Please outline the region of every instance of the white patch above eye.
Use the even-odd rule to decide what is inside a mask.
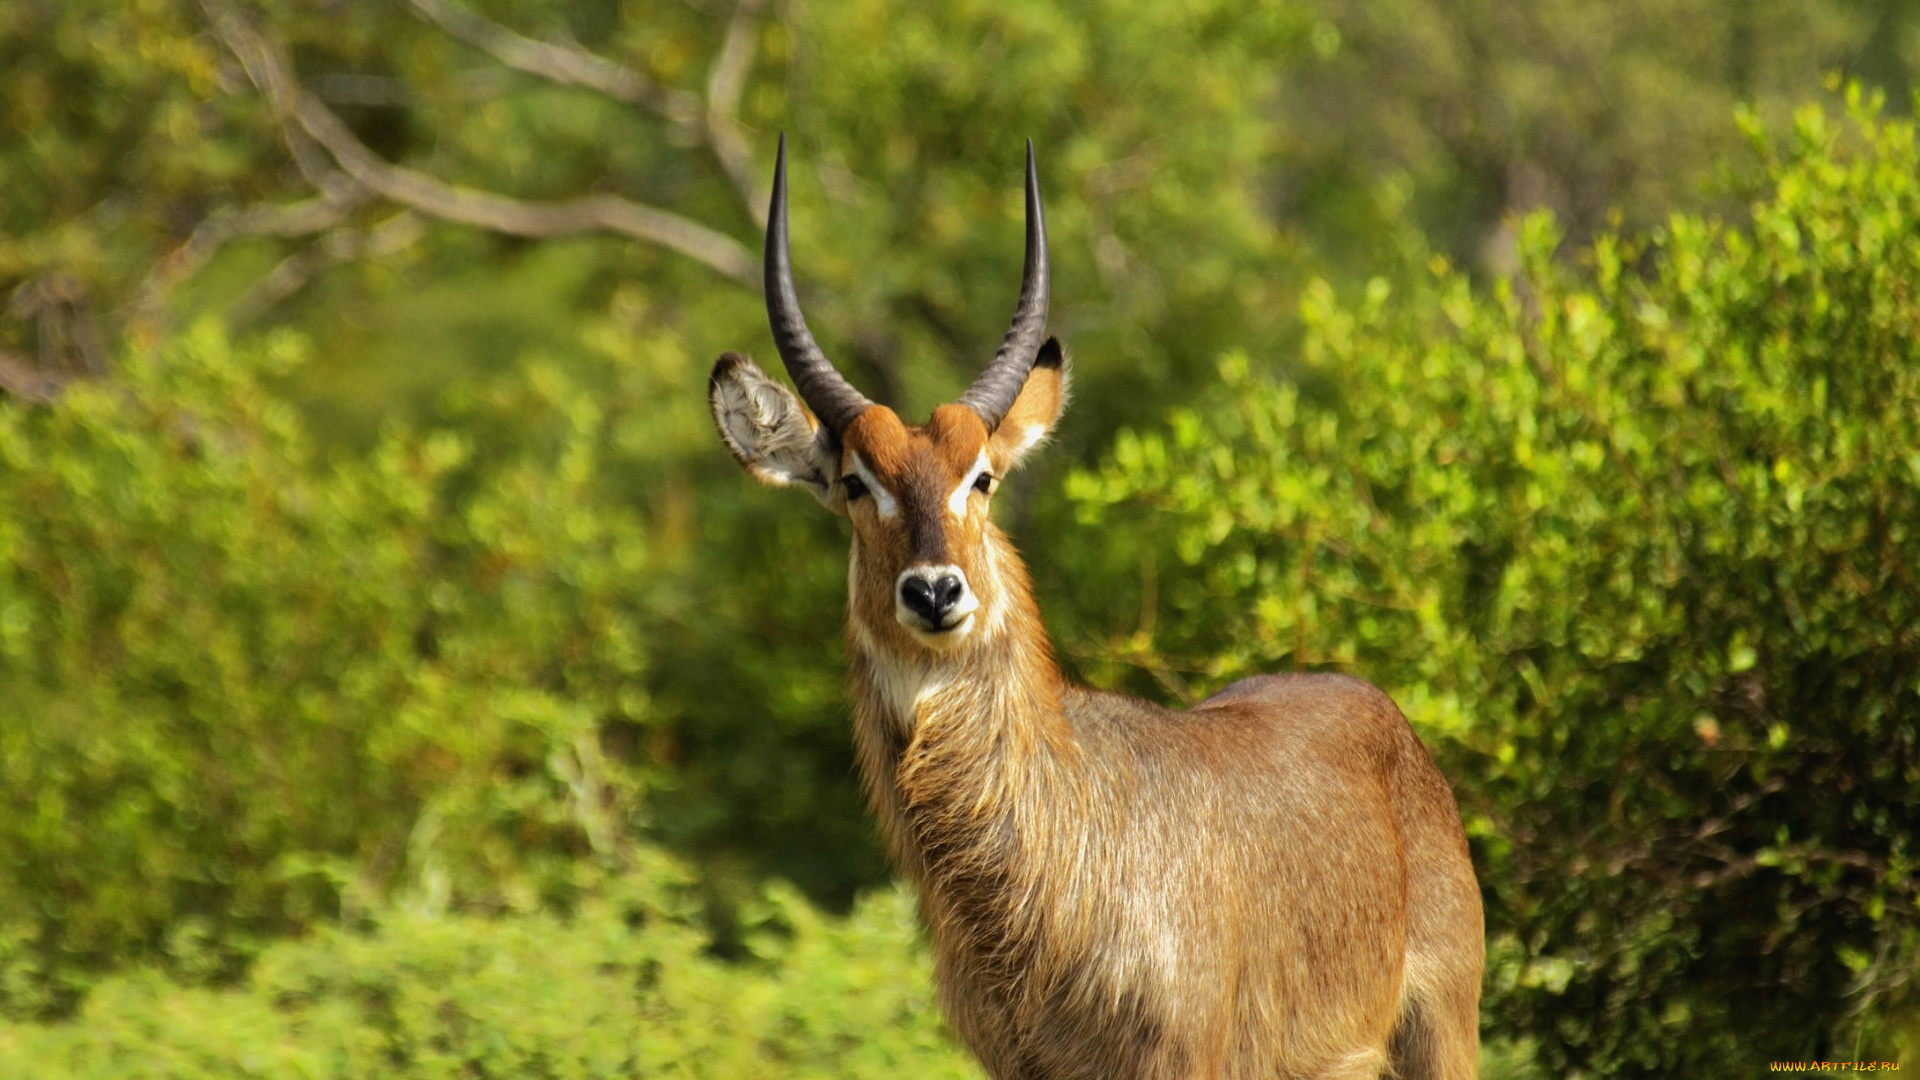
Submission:
[[[849,453],[850,464],[854,473],[865,485],[874,501],[877,512],[883,518],[892,518],[897,512],[898,503],[892,492],[880,483],[856,450]]]
[[[969,469],[960,485],[951,493],[947,502],[950,513],[956,517],[965,518],[969,496],[980,474],[990,469],[990,463],[984,450],[982,450],[973,466]]]

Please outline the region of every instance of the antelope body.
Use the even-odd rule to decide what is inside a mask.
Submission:
[[[710,378],[709,399],[724,441],[750,473],[768,483],[803,486],[852,523],[848,631],[858,753],[871,802],[899,865],[918,887],[935,952],[940,993],[952,1026],[997,1080],[1474,1076],[1483,945],[1479,894],[1451,790],[1391,699],[1365,682],[1332,674],[1245,679],[1186,712],[1072,685],[1056,666],[1022,561],[987,513],[996,482],[1050,432],[1064,405],[1068,369],[1057,341],[1043,338],[1048,295],[1044,225],[1030,143],[1027,162],[1027,260],[1018,311],[1000,352],[968,393],[917,428],[864,398],[833,370],[808,332],[793,290],[786,235],[783,138],[768,229],[766,296],[778,348],[805,404],[738,354],[723,355]]]

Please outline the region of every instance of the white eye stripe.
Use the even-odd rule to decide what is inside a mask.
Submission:
[[[969,495],[980,474],[991,467],[984,449],[979,455],[974,465],[967,473],[960,485],[951,493],[947,502],[950,513],[956,517],[965,518]]]
[[[892,492],[880,483],[856,450],[849,454],[852,469],[865,485],[874,501],[877,512],[884,518],[890,518],[897,513],[897,501]]]

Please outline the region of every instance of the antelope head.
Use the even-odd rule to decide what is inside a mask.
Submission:
[[[850,610],[856,628],[896,655],[957,652],[992,638],[1009,613],[1030,604],[1023,568],[988,516],[991,500],[1002,477],[1049,434],[1064,404],[1067,374],[1059,342],[1044,336],[1049,294],[1045,229],[1031,141],[1026,148],[1026,265],[1013,323],[993,360],[958,401],[937,407],[924,425],[910,426],[890,408],[869,401],[835,370],[809,332],[794,289],[788,248],[784,136],[776,165],[765,252],[765,293],[773,337],[799,397],[737,353],[723,354],[709,379],[709,403],[723,440],[748,473],[767,484],[805,487],[832,511],[851,519]]]

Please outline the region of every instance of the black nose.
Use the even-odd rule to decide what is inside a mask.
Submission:
[[[900,596],[903,604],[932,627],[942,627],[946,616],[960,600],[964,588],[956,575],[946,574],[930,582],[923,577],[908,577],[900,585]]]

